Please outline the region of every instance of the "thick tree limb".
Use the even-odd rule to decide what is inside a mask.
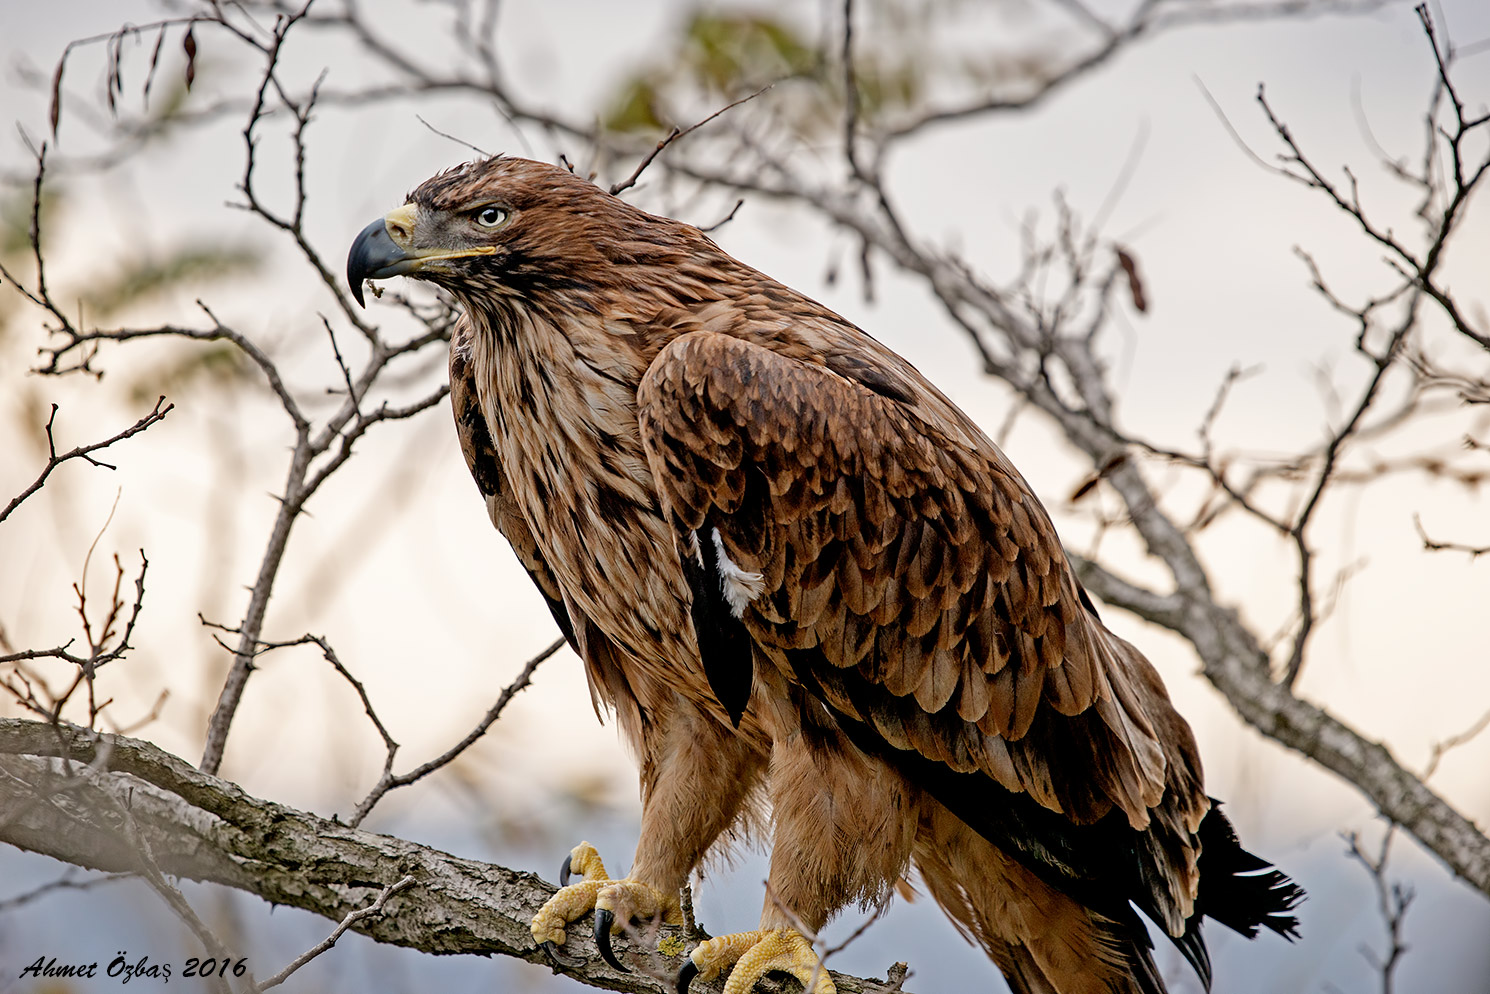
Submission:
[[[122,822],[124,809],[133,816],[134,828],[164,873],[222,884],[340,922],[408,875],[415,882],[385,899],[384,913],[354,920],[352,927],[377,941],[439,954],[504,955],[547,964],[528,931],[530,919],[556,888],[532,874],[463,858],[398,838],[369,832],[251,796],[233,783],[207,774],[143,740],[18,719],[0,719],[0,841],[78,866],[111,871],[133,871],[140,862]],[[671,986],[642,972],[620,973],[600,960],[584,927],[570,929],[566,951],[587,958],[583,968],[565,973],[590,987],[642,994],[671,994]],[[834,973],[840,994],[872,994],[886,984]],[[801,989],[798,984],[769,978],[758,989],[771,994]],[[658,973],[674,974],[681,960],[658,956]],[[722,991],[717,983],[693,985],[696,991]],[[623,956],[638,949],[617,938]]]

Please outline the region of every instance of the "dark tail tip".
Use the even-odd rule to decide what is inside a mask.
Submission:
[[[1256,937],[1261,926],[1292,940],[1299,937],[1299,921],[1291,912],[1306,896],[1304,890],[1267,862],[1242,848],[1233,827],[1219,809],[1219,802],[1213,801],[1212,808],[1200,825],[1198,836],[1202,847],[1200,859],[1200,890],[1197,902],[1198,912],[1249,938]]]

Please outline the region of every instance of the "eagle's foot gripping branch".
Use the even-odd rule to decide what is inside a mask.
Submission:
[[[557,965],[572,968],[582,964],[561,954],[558,949],[566,940],[566,926],[592,909],[595,913],[594,937],[601,957],[615,969],[627,971],[612,951],[611,934],[624,928],[630,920],[660,918],[669,925],[681,924],[682,918],[678,894],[667,895],[648,885],[631,879],[611,880],[595,848],[589,842],[580,842],[565,860],[560,872],[561,887],[534,916],[531,926],[533,938]],[[570,885],[571,875],[578,873],[583,879]]]
[[[725,994],[749,994],[766,973],[774,971],[789,973],[803,984],[805,994],[836,994],[836,987],[808,940],[794,929],[777,929],[732,934],[713,938],[696,947],[685,962],[677,980],[677,994],[688,994],[689,985],[696,976],[708,982],[733,963],[733,967],[724,989]]]

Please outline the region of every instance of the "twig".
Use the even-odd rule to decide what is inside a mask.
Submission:
[[[1362,865],[1371,876],[1377,895],[1379,909],[1385,923],[1388,941],[1388,951],[1385,958],[1379,957],[1366,948],[1362,948],[1362,955],[1381,973],[1381,994],[1393,994],[1395,970],[1409,947],[1402,939],[1406,915],[1416,894],[1410,886],[1388,881],[1387,868],[1397,827],[1394,824],[1386,829],[1377,855],[1374,859],[1362,850],[1358,833],[1352,832],[1343,834],[1348,846],[1347,855]]]
[[[421,115],[416,114],[415,118],[428,130],[432,133],[470,150],[484,158],[489,158],[491,154],[478,146],[440,130],[436,128]]]
[[[359,826],[379,800],[391,790],[413,783],[451,762],[472,744],[479,740],[497,719],[513,697],[528,686],[537,667],[565,644],[565,640],[561,637],[542,650],[527,663],[516,679],[503,690],[496,701],[477,725],[457,743],[444,753],[406,773],[394,775],[391,771],[393,751],[397,748],[396,744],[391,744],[383,774],[369,793],[358,805],[348,823],[354,827]]]
[[[676,141],[706,125],[730,110],[756,98],[774,86],[774,82],[732,102],[699,121],[681,130],[675,125],[668,135],[658,142],[654,148],[640,161],[629,177],[611,187],[608,192],[614,196],[634,186],[641,175],[663,150]]]
[[[354,689],[363,705],[365,712],[384,742],[388,755],[388,762],[390,766],[393,755],[400,746],[393,740],[374,708],[363,683],[354,676],[339,659],[333,648],[324,636],[307,634],[295,640],[278,642],[259,641],[256,655],[280,649],[312,644],[320,648],[325,659]],[[240,629],[230,628],[207,620],[199,614],[199,619],[204,625],[233,634],[241,634]]]
[[[745,202],[744,198],[738,198],[735,204],[725,216],[716,222],[699,230],[705,233],[710,233],[715,231],[734,219],[736,215]]]
[[[837,945],[827,948],[821,956],[824,963],[833,955],[842,951],[863,936],[865,932],[885,915],[890,905],[890,898],[886,898],[878,904],[872,912],[857,926],[853,932]]]
[[[392,896],[414,884],[415,876],[408,875],[385,887],[370,905],[347,914],[326,938],[300,955],[278,973],[264,981],[253,986],[252,990],[259,992],[278,986],[306,964],[331,949],[345,932],[362,920],[383,913],[387,902]]]
[[[135,851],[139,874],[173,912],[193,933],[213,957],[221,960],[228,958],[227,948],[211,929],[201,920],[179,889],[166,880],[156,860],[150,843],[141,832],[130,809],[130,795],[126,793],[124,801],[110,795],[121,815],[125,837]],[[231,994],[227,980],[219,975],[209,978],[209,987],[224,994]]]
[[[843,26],[840,59],[842,64],[844,95],[844,152],[851,176],[864,182],[869,182],[860,165],[857,155],[857,141],[859,106],[859,93],[853,58],[853,0],[843,0]]]
[[[123,880],[132,879],[137,875],[132,873],[108,873],[81,880],[76,880],[77,868],[69,868],[60,878],[13,897],[0,900],[0,915],[60,891],[70,890],[85,891]]]
[[[1416,512],[1413,516],[1414,526],[1423,544],[1425,551],[1450,551],[1466,553],[1472,560],[1490,552],[1490,545],[1481,546],[1453,541],[1435,540],[1428,535],[1422,523],[1420,516]]]
[[[91,454],[144,431],[165,418],[174,408],[174,404],[166,404],[164,396],[160,396],[152,411],[127,428],[103,441],[76,447],[60,455],[56,451],[54,424],[59,407],[53,403],[50,417],[45,427],[49,454],[47,464],[34,482],[9,502],[0,514],[0,521],[4,521],[15,508],[44,486],[52,471],[69,459],[80,458],[97,467],[116,470],[115,465],[93,458]]]
[[[149,561],[140,549],[141,567],[135,581],[135,596],[122,632],[114,631],[125,604],[120,592],[125,569],[115,555],[116,579],[109,609],[99,634],[95,636],[88,611],[84,584],[73,584],[78,600],[77,609],[88,645],[88,655],[82,656],[69,651],[76,639],[54,648],[13,652],[0,657],[0,663],[15,663],[44,658],[60,659],[78,666],[77,673],[64,691],[54,694],[46,683],[18,668],[16,674],[23,686],[18,687],[8,679],[0,681],[24,707],[47,718],[55,729],[61,724],[64,709],[79,687],[86,685],[89,699],[89,729],[93,728],[100,714],[112,699],[98,703],[94,695],[94,676],[99,668],[122,657],[132,648],[130,641],[142,609]],[[33,682],[49,700],[43,702],[35,698]]]
[[[1490,710],[1488,710],[1471,725],[1463,731],[1433,744],[1429,760],[1424,769],[1422,776],[1425,781],[1431,779],[1435,774],[1444,756],[1451,751],[1470,742],[1490,727]]]

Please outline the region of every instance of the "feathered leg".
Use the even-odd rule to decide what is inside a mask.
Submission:
[[[610,934],[633,919],[660,917],[671,925],[680,923],[679,891],[711,845],[739,816],[764,767],[763,756],[733,730],[672,692],[654,697],[654,706],[642,710],[652,727],[644,742],[651,747],[641,755],[643,811],[640,838],[630,874],[624,879],[610,880],[594,850],[578,847],[566,865],[586,876],[584,881],[561,888],[535,917],[531,928],[536,943],[563,945],[566,925],[594,907],[596,942],[604,959],[624,970],[611,951]],[[629,721],[621,724],[635,745],[641,740],[630,735]]]
[[[709,980],[734,963],[725,991],[729,994],[745,994],[768,971],[794,974],[812,994],[831,994],[836,989],[801,930],[817,932],[839,909],[854,900],[867,908],[888,898],[890,888],[906,871],[915,835],[917,792],[885,764],[870,761],[835,729],[801,727],[773,743],[768,786],[773,806],[773,843],[768,887],[758,931],[721,936],[702,944],[692,952],[680,978],[680,992],[695,975]]]

